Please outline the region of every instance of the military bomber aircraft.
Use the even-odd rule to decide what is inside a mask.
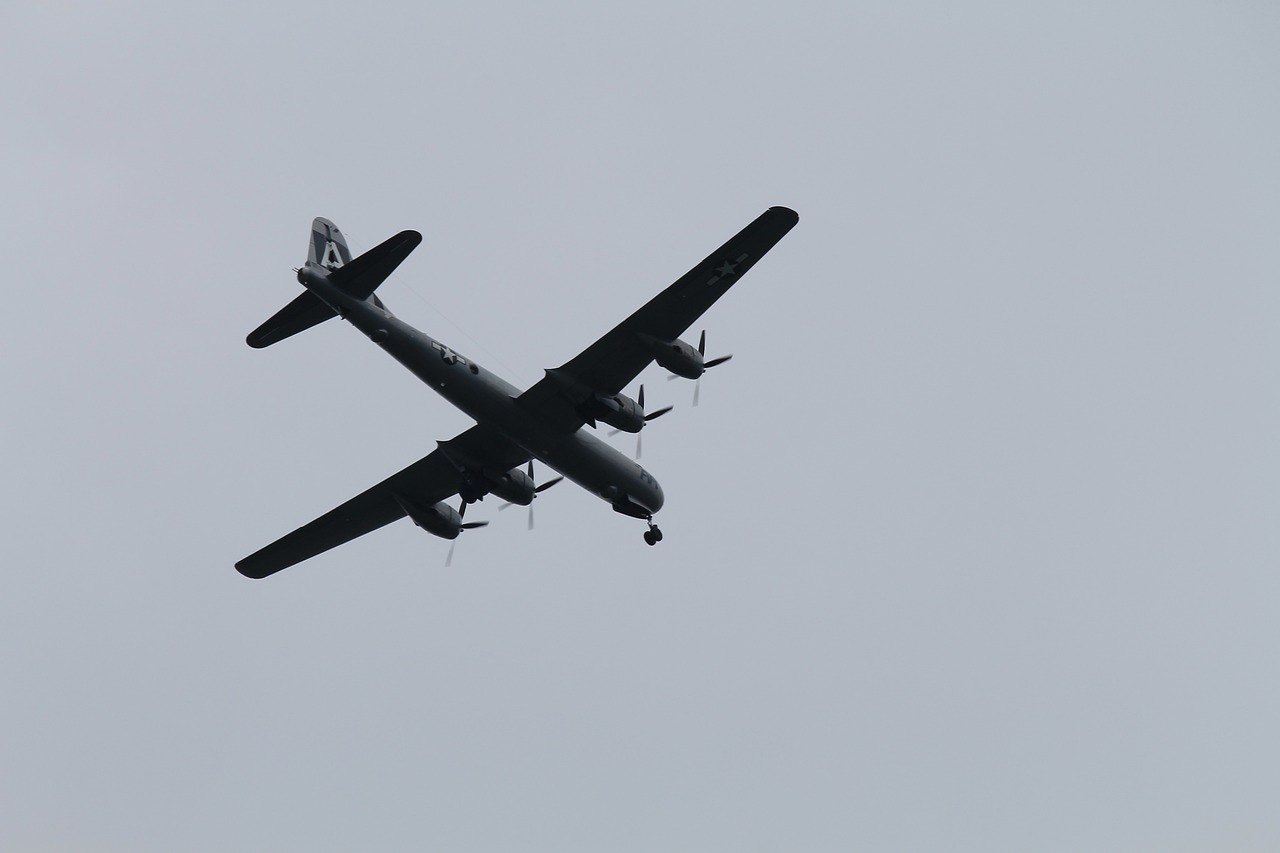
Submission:
[[[420,233],[407,229],[353,260],[341,231],[326,218],[314,219],[307,259],[296,278],[307,290],[246,337],[250,347],[264,348],[338,315],[349,322],[436,391],[476,421],[476,425],[437,446],[430,454],[325,514],[236,563],[242,575],[260,579],[407,516],[426,531],[447,540],[488,522],[464,522],[466,506],[490,494],[515,505],[529,506],[538,494],[565,477],[604,500],[617,512],[646,521],[645,542],[652,546],[664,537],[652,518],[664,504],[663,492],[656,479],[639,464],[584,429],[602,423],[633,434],[671,407],[646,414],[642,385],[635,400],[621,392],[653,361],[677,376],[694,380],[730,356],[705,359],[705,330],[696,347],[678,338],[799,221],[795,211],[774,206],[592,345],[523,392],[456,351],[396,318],[373,292],[423,240]],[[563,476],[536,484],[532,463],[535,459]],[[456,495],[461,501],[457,509],[445,501]]]

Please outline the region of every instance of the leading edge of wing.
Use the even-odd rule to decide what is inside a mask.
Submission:
[[[236,563],[235,568],[246,577],[262,579],[404,517],[406,513],[395,495],[411,498],[422,504],[433,504],[455,495],[463,483],[464,475],[438,447],[431,453],[339,506]],[[478,425],[464,432],[448,443],[453,451],[464,453],[467,458],[505,469],[518,466],[528,460],[528,453],[490,429]]]
[[[788,208],[776,206],[770,208],[683,276],[656,296],[583,352],[560,368],[597,390],[615,394],[632,381],[653,359],[653,353],[640,336],[644,334],[663,340],[673,340],[682,334],[744,275],[798,223],[798,213]]]
[[[571,376],[590,390],[611,394],[619,392],[653,361],[655,354],[643,336],[669,341],[678,338],[797,224],[799,214],[787,207],[775,206],[767,210],[684,275],[575,357],[556,370],[555,374]],[[520,398],[523,404],[549,413],[562,394],[561,383],[548,377],[535,384]]]
[[[405,511],[394,498],[397,488],[416,482],[440,482],[438,488],[426,488],[426,492],[442,492],[432,502],[440,500],[457,490],[454,484],[441,482],[454,469],[440,453],[436,451],[321,516],[237,562],[234,567],[247,578],[262,579],[404,517]]]

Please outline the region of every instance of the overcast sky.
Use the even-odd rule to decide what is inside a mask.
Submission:
[[[1245,2],[1000,3],[11,3],[0,39],[0,223],[5,235],[0,506],[0,850],[47,853],[286,851],[875,851],[1173,853],[1280,850],[1280,535],[1280,344],[1280,10]],[[243,336],[295,296],[311,218],[333,218],[357,253],[408,227],[426,240],[379,292],[398,315],[523,387],[575,354],[774,203],[796,208],[801,223],[705,317],[709,355],[736,355],[694,388],[647,370],[647,402],[677,408],[646,431],[643,462],[665,487],[664,543],[644,546],[643,525],[566,483],[537,501],[537,529],[486,501],[467,515],[495,522],[450,546],[403,521],[260,582],[240,577],[232,563],[417,459],[470,422],[346,324],[329,323],[261,352]]]

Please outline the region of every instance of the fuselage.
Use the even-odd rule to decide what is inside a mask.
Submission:
[[[323,272],[311,266],[300,271],[298,281],[430,387],[477,422],[493,428],[541,462],[611,504],[620,513],[648,519],[662,507],[664,499],[660,485],[644,468],[582,428],[571,432],[543,420],[519,404],[520,389],[401,320],[376,302],[352,297],[333,284]]]

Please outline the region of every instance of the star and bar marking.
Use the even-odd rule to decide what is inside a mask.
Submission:
[[[433,342],[432,345],[440,354],[443,360],[446,364],[453,365],[460,363],[465,364],[469,363],[466,359],[460,356],[450,348],[439,342]]]
[[[736,269],[750,256],[746,253],[743,253],[733,260],[726,259],[723,264],[715,269],[716,275],[711,276],[705,283],[708,286],[712,286],[723,278],[736,274]]]

